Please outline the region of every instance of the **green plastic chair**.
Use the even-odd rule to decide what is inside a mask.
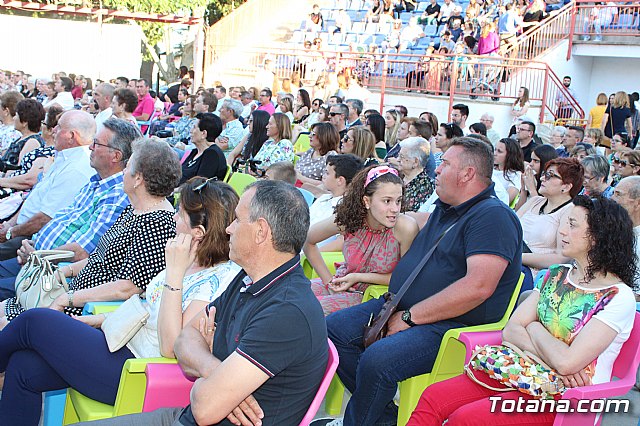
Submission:
[[[232,171],[232,170],[231,166],[227,165],[227,170],[225,176],[223,180],[223,182],[228,182],[230,177],[231,177]]]
[[[142,412],[147,381],[145,371],[147,364],[153,363],[176,364],[177,359],[161,358],[149,358],[145,359],[130,359],[125,362],[121,375],[119,386],[114,407],[91,399],[71,388],[67,389],[67,394],[64,412],[64,419],[63,426],[79,422],[98,420],[118,416]]]
[[[294,152],[297,153],[301,153],[306,151],[310,149],[311,148],[310,143],[310,139],[309,134],[300,134],[297,139],[294,146]]]
[[[238,172],[234,172],[230,177],[227,182],[236,192],[240,196],[243,194],[247,186],[256,181],[256,178],[248,174]]]
[[[336,269],[335,264],[337,262],[344,262],[344,257],[342,252],[320,252],[331,274],[335,274]],[[301,258],[301,264],[305,275],[308,279],[319,278],[319,276],[313,268],[306,256],[302,255]]]
[[[494,323],[451,329],[446,332],[444,336],[431,372],[423,375],[413,377],[399,383],[400,400],[397,425],[405,426],[417,404],[420,397],[426,388],[430,385],[462,374],[464,370],[466,350],[465,344],[458,340],[460,333],[466,332],[489,331],[498,331],[504,328],[515,307],[525,275],[521,273],[504,315],[500,321]],[[345,390],[344,386],[336,373],[325,398],[325,410],[328,415],[336,416],[341,413],[343,396]],[[387,286],[373,285],[368,287],[363,298],[363,303],[370,299],[380,297],[388,290]]]

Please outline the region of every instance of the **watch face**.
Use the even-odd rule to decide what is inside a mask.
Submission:
[[[407,321],[410,320],[410,312],[406,311],[404,313],[403,311],[402,317],[403,321]]]

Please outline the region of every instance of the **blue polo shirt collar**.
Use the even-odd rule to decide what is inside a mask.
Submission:
[[[256,282],[252,282],[250,278],[246,275],[243,279],[245,287],[241,288],[241,291],[248,293],[254,296],[257,296],[265,292],[274,285],[281,279],[290,273],[298,267],[300,263],[300,259],[299,255],[295,255],[292,259],[286,262],[264,277]]]
[[[485,199],[492,197],[496,197],[494,187],[495,183],[492,182],[491,185],[477,195],[468,200],[461,204],[456,206],[452,206],[447,204],[443,202],[439,199],[436,201],[436,205],[443,210],[443,213],[455,213],[459,217],[463,216],[470,208],[478,202]]]

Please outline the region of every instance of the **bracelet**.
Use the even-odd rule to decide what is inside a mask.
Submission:
[[[68,267],[70,272],[70,276],[71,278],[75,277],[75,275],[72,267],[70,263],[69,265],[66,266]]]
[[[163,282],[163,286],[171,291],[180,291],[183,289],[181,288],[175,288],[171,286],[165,282],[164,284]]]

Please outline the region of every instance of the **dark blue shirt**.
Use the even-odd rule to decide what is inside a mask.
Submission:
[[[310,282],[305,276],[300,265],[299,256],[296,256],[254,284],[243,270],[237,275],[223,294],[206,308],[207,314],[211,305],[216,307],[216,330],[214,338],[213,355],[222,361],[235,352],[246,359],[267,374],[270,378],[252,394],[265,413],[262,425],[297,425],[302,420],[314,397],[325,372],[328,359],[328,346],[326,325],[322,308],[310,288]],[[189,405],[179,418],[182,425],[195,425]],[[226,418],[217,425],[233,425]]]
[[[467,258],[474,255],[486,254],[499,256],[510,262],[501,277],[494,294],[477,307],[454,319],[468,325],[484,324],[497,321],[503,316],[521,272],[522,230],[518,218],[510,208],[496,198],[493,184],[475,197],[455,207],[436,200],[436,208],[426,225],[416,237],[407,253],[402,257],[392,274],[389,287],[391,292],[396,293],[421,259],[433,246],[437,240],[452,223],[457,222],[441,240],[432,256],[424,266],[399,303],[399,310],[404,310],[434,295],[465,276],[467,272]]]

